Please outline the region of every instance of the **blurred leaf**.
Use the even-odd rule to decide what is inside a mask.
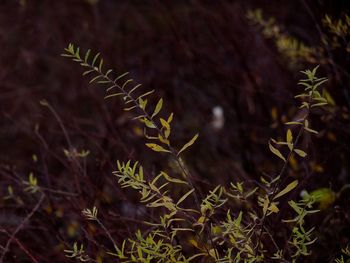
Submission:
[[[285,162],[286,162],[286,159],[285,158],[278,149],[276,149],[269,141],[269,147],[270,151],[280,158]]]
[[[159,112],[161,110],[163,103],[163,99],[161,98],[158,102],[152,115],[151,118],[155,117]]]
[[[298,154],[300,157],[304,157],[307,156],[307,153],[302,150],[298,149],[294,149],[294,152]]]
[[[276,195],[273,199],[276,199],[286,194],[295,188],[298,184],[298,180],[296,180],[286,186],[284,189],[277,194]]]
[[[167,150],[161,146],[153,143],[146,143],[146,146],[150,148],[154,151],[159,152],[169,152],[171,151]]]
[[[292,143],[293,137],[292,133],[290,129],[288,129],[286,137],[286,139],[288,143]]]
[[[324,210],[326,209],[333,204],[336,198],[336,195],[331,189],[327,188],[318,188],[310,193],[310,195],[314,198],[316,203],[319,203],[319,209]]]
[[[177,205],[178,205],[184,201],[187,197],[195,191],[195,189],[192,189],[189,191],[184,195],[180,198],[176,204]]]
[[[197,139],[199,134],[197,133],[189,142],[184,145],[178,153],[177,155],[180,155],[181,151],[182,152],[192,145]]]

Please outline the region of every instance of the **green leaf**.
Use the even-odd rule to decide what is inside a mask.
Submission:
[[[307,156],[307,153],[302,150],[298,149],[294,149],[294,152],[298,154],[300,157],[304,157]]]
[[[319,207],[321,210],[326,208],[333,204],[336,198],[336,193],[334,193],[331,189],[327,188],[318,188],[310,193],[310,197],[311,196],[314,198],[315,202],[319,203]]]
[[[114,79],[114,82],[116,82],[122,78],[129,74],[129,72],[126,72],[118,76]]]
[[[295,188],[298,184],[298,180],[296,180],[286,186],[283,190],[278,193],[273,199],[274,200],[286,194]]]
[[[160,118],[160,123],[161,121],[162,127],[164,127],[166,130],[170,130],[170,126],[168,122],[162,118]]]
[[[113,70],[109,69],[105,74],[105,75],[107,78],[109,74],[113,72]]]
[[[270,151],[280,158],[285,162],[286,162],[286,159],[285,158],[278,149],[276,149],[269,141],[269,147]]]
[[[328,81],[328,79],[324,79],[322,80],[316,84],[315,84],[313,88],[315,89],[319,86]]]
[[[189,191],[184,195],[180,198],[176,205],[178,205],[184,201],[187,197],[195,191],[195,189],[192,189]]]
[[[159,112],[161,110],[163,103],[163,99],[161,98],[158,102],[152,115],[151,118],[155,117]]]
[[[290,151],[292,151],[293,147],[293,137],[292,133],[290,129],[289,128],[286,135],[287,145]]]
[[[131,93],[138,89],[141,85],[142,87],[142,84],[137,84],[136,86],[131,89],[128,93],[130,96],[131,94]]]
[[[171,113],[168,118],[167,123],[169,123],[170,124],[173,118],[173,113]]]
[[[106,99],[117,96],[120,96],[124,94],[125,93],[115,93],[108,95],[104,97]]]
[[[96,76],[90,80],[89,84],[90,84],[97,81],[97,80],[103,76],[100,75],[98,75]]]
[[[101,59],[99,65],[99,71],[102,73],[103,59]]]
[[[279,212],[279,208],[277,207],[276,203],[272,202],[274,203],[270,203],[272,204],[268,207],[268,210],[272,212],[273,213],[278,213]]]
[[[101,53],[97,53],[94,58],[92,62],[92,63],[93,68],[96,61],[100,54]]]
[[[92,70],[88,70],[83,73],[82,75],[84,76],[90,73],[94,72],[93,68]]]
[[[150,90],[152,91],[149,91],[143,94],[136,99],[137,100],[138,100],[147,96],[153,93],[155,90]]]
[[[156,127],[153,122],[147,119],[148,118],[144,118],[139,120],[142,120],[143,123],[144,121],[144,123],[148,128],[155,129]]]
[[[146,146],[150,148],[154,151],[159,152],[169,152],[171,151],[167,150],[161,146],[153,143],[146,143]]]
[[[291,121],[291,122],[284,123],[287,125],[302,125],[302,123],[300,122],[295,121]]]
[[[318,107],[323,106],[329,104],[326,102],[321,102],[319,103],[313,104],[312,103],[311,108],[316,107]]]
[[[188,184],[187,182],[182,180],[170,177],[169,175],[162,171],[161,174],[167,181],[175,183],[184,184]]]
[[[289,128],[286,135],[286,139],[288,143],[292,143],[293,137],[292,133],[290,129]]]
[[[307,127],[304,127],[305,130],[311,133],[318,134],[318,132],[317,131]]]
[[[314,77],[318,68],[319,68],[319,65],[318,65],[312,70],[311,74],[312,72],[312,77]]]
[[[300,207],[299,207],[297,203],[292,200],[291,199],[288,203],[295,211],[299,216],[302,212],[304,210]]]
[[[85,56],[84,60],[87,64],[89,56],[91,51],[89,48],[85,55]]]
[[[182,152],[193,144],[197,139],[199,135],[198,132],[189,142],[184,145],[178,153],[177,155],[179,156],[181,152]]]

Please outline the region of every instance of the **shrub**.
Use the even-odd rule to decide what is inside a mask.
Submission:
[[[104,248],[108,254],[121,262],[265,262],[273,261],[282,262],[294,262],[311,254],[311,246],[316,240],[314,233],[315,227],[309,227],[306,223],[308,216],[318,212],[313,206],[319,199],[318,194],[303,192],[297,177],[291,178],[286,174],[292,158],[304,159],[307,155],[306,149],[302,149],[301,138],[307,134],[318,134],[310,125],[310,114],[328,104],[320,88],[328,79],[316,77],[318,66],[311,70],[302,71],[304,78],[297,83],[304,88],[303,92],[294,97],[301,100],[299,117],[285,123],[287,130],[283,140],[270,139],[268,143],[269,150],[281,163],[281,169],[273,175],[265,175],[253,183],[235,181],[227,185],[219,185],[209,190],[207,194],[202,194],[202,189],[194,183],[193,176],[181,155],[200,137],[197,133],[181,147],[175,147],[171,140],[173,113],[165,116],[163,109],[163,98],[159,99],[155,107],[151,107],[149,102],[150,96],[154,91],[141,92],[139,84],[135,85],[131,79],[127,78],[128,73],[114,75],[111,69],[106,70],[100,54],[92,55],[90,49],[82,55],[79,48],[70,43],[62,55],[79,63],[85,70],[83,74],[90,77],[90,83],[106,85],[106,99],[118,97],[124,102],[124,111],[132,111],[135,115],[134,119],[142,123],[147,148],[157,153],[169,155],[175,162],[180,172],[180,177],[160,171],[154,176],[145,170],[139,162],[130,160],[117,161],[116,169],[113,173],[121,187],[133,189],[139,193],[141,203],[149,209],[156,209],[152,217],[144,222],[148,227],[137,230],[134,236],[126,237],[118,244],[99,216],[98,207],[87,208],[82,211],[82,215],[89,221],[95,222],[104,232],[110,242],[110,247]],[[65,250],[66,255],[84,262],[97,257],[85,251],[83,244],[74,243],[72,247]]]

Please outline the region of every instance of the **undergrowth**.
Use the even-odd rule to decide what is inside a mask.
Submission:
[[[140,160],[117,160],[113,174],[118,184],[123,188],[129,188],[139,193],[139,202],[147,208],[155,210],[152,218],[144,220],[146,227],[137,230],[133,236],[125,237],[122,241],[117,242],[99,214],[99,208],[95,206],[86,208],[82,212],[83,217],[101,229],[110,242],[108,247],[99,247],[118,262],[287,262],[299,262],[312,253],[312,245],[316,242],[315,227],[307,224],[308,218],[320,210],[313,208],[319,200],[318,194],[306,192],[301,185],[302,178],[288,175],[291,158],[300,160],[307,159],[307,150],[301,142],[304,137],[319,134],[311,125],[310,115],[328,104],[321,87],[327,82],[326,78],[317,76],[318,66],[310,70],[302,71],[303,77],[298,83],[304,90],[295,96],[300,102],[298,119],[292,119],[285,123],[286,129],[285,135],[278,139],[270,139],[267,144],[270,151],[280,163],[280,169],[272,174],[263,173],[259,181],[247,182],[233,180],[227,185],[217,185],[204,194],[194,182],[193,176],[183,157],[183,153],[200,138],[198,132],[181,147],[174,146],[171,140],[174,114],[165,114],[163,107],[164,103],[162,97],[152,106],[151,95],[154,91],[142,91],[141,84],[136,84],[128,77],[128,73],[116,74],[110,69],[105,69],[104,62],[99,53],[94,55],[90,50],[83,52],[71,43],[62,55],[80,64],[84,69],[83,75],[89,77],[90,82],[105,86],[105,99],[120,98],[123,103],[124,110],[133,112],[133,119],[143,124],[143,133],[145,140],[145,146],[155,153],[168,155],[176,164],[179,173],[169,174],[163,170],[153,173],[145,170]],[[66,256],[82,261],[95,261],[96,255],[91,254],[85,249],[87,245],[76,242],[64,251]],[[32,176],[29,181],[30,191],[36,191],[36,181]]]

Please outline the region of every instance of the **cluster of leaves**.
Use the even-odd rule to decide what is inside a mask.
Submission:
[[[350,262],[350,245],[347,246],[347,247],[341,250],[342,254],[340,257],[335,259],[335,263],[346,263]],[[344,257],[346,258],[348,259],[344,259]]]
[[[317,45],[311,46],[298,39],[297,37],[292,36],[277,23],[274,17],[265,18],[261,9],[257,9],[253,10],[249,10],[247,14],[248,20],[261,29],[263,36],[274,41],[278,51],[286,60],[291,68],[295,68],[298,67],[304,63],[330,65],[336,68],[340,71],[344,72],[344,69],[339,66],[341,65],[336,65],[333,56],[332,51],[338,49],[346,50],[346,53],[350,52],[349,44],[350,26],[350,20],[349,16],[345,15],[344,18],[338,19],[334,19],[330,16],[326,14],[322,20],[322,23],[326,33],[325,33],[319,29],[322,45]]]
[[[246,187],[243,182],[232,182],[229,187],[218,185],[203,197],[193,184],[191,173],[179,155],[194,143],[198,137],[198,133],[177,151],[170,142],[171,125],[173,113],[166,118],[156,117],[162,114],[163,99],[159,99],[154,108],[147,106],[149,95],[154,91],[138,94],[140,84],[131,87],[132,79],[123,80],[127,73],[111,78],[112,70],[103,70],[103,61],[98,54],[90,58],[90,49],[82,56],[79,49],[70,43],[63,54],[87,69],[82,75],[92,75],[90,83],[95,82],[106,85],[106,98],[121,97],[124,102],[126,111],[134,111],[137,119],[144,125],[144,135],[147,141],[146,146],[156,152],[167,154],[176,161],[184,178],[175,178],[161,170],[155,178],[150,178],[140,163],[129,160],[127,162],[117,161],[117,168],[114,173],[121,187],[135,189],[140,195],[140,202],[147,207],[160,210],[160,219],[145,223],[151,227],[145,231],[138,230],[134,237],[125,238],[121,246],[117,246],[111,234],[98,216],[97,208],[82,210],[87,220],[94,221],[102,228],[113,244],[113,249],[109,250],[108,254],[117,258],[122,262],[189,262],[197,260],[205,260],[209,262],[263,262],[275,260],[296,262],[297,259],[310,253],[310,247],[315,240],[312,236],[313,228],[307,230],[305,226],[305,217],[318,211],[311,208],[315,200],[311,194],[301,200],[288,200],[290,211],[296,213],[295,218],[283,220],[284,228],[290,235],[285,241],[285,246],[276,243],[272,229],[269,229],[267,222],[276,218],[280,211],[280,204],[285,197],[298,186],[298,179],[286,184],[289,179],[286,175],[290,158],[293,154],[306,159],[307,153],[299,147],[301,137],[306,133],[317,134],[310,126],[308,118],[313,109],[328,104],[319,89],[328,79],[316,77],[317,69],[302,71],[306,78],[298,83],[304,87],[303,92],[295,97],[302,99],[301,107],[303,114],[301,118],[287,123],[286,141],[270,140],[269,145],[270,151],[284,162],[277,176],[262,177],[255,187]],[[67,256],[83,260],[87,259],[84,249],[75,245],[72,250],[66,250]],[[233,210],[237,203],[250,203],[245,209]],[[179,196],[171,191],[175,187],[185,193]],[[274,243],[274,250],[266,244]]]
[[[345,46],[347,52],[350,52],[349,38],[350,32],[350,18],[347,14],[343,17],[345,18],[335,19],[328,15],[325,15],[324,19],[322,21],[325,28],[327,28],[331,35],[332,36],[327,39],[322,40],[326,42],[330,42],[331,46],[334,48]]]
[[[281,27],[272,16],[268,19],[264,18],[263,13],[261,9],[256,9],[254,10],[249,10],[247,14],[247,19],[254,24],[260,27],[264,36],[265,37],[274,41],[277,48],[278,52],[280,52],[288,62],[290,67],[294,68],[298,65],[301,60],[311,63],[315,63],[318,61],[318,57],[321,50],[317,47],[313,47],[309,46],[286,32]]]

